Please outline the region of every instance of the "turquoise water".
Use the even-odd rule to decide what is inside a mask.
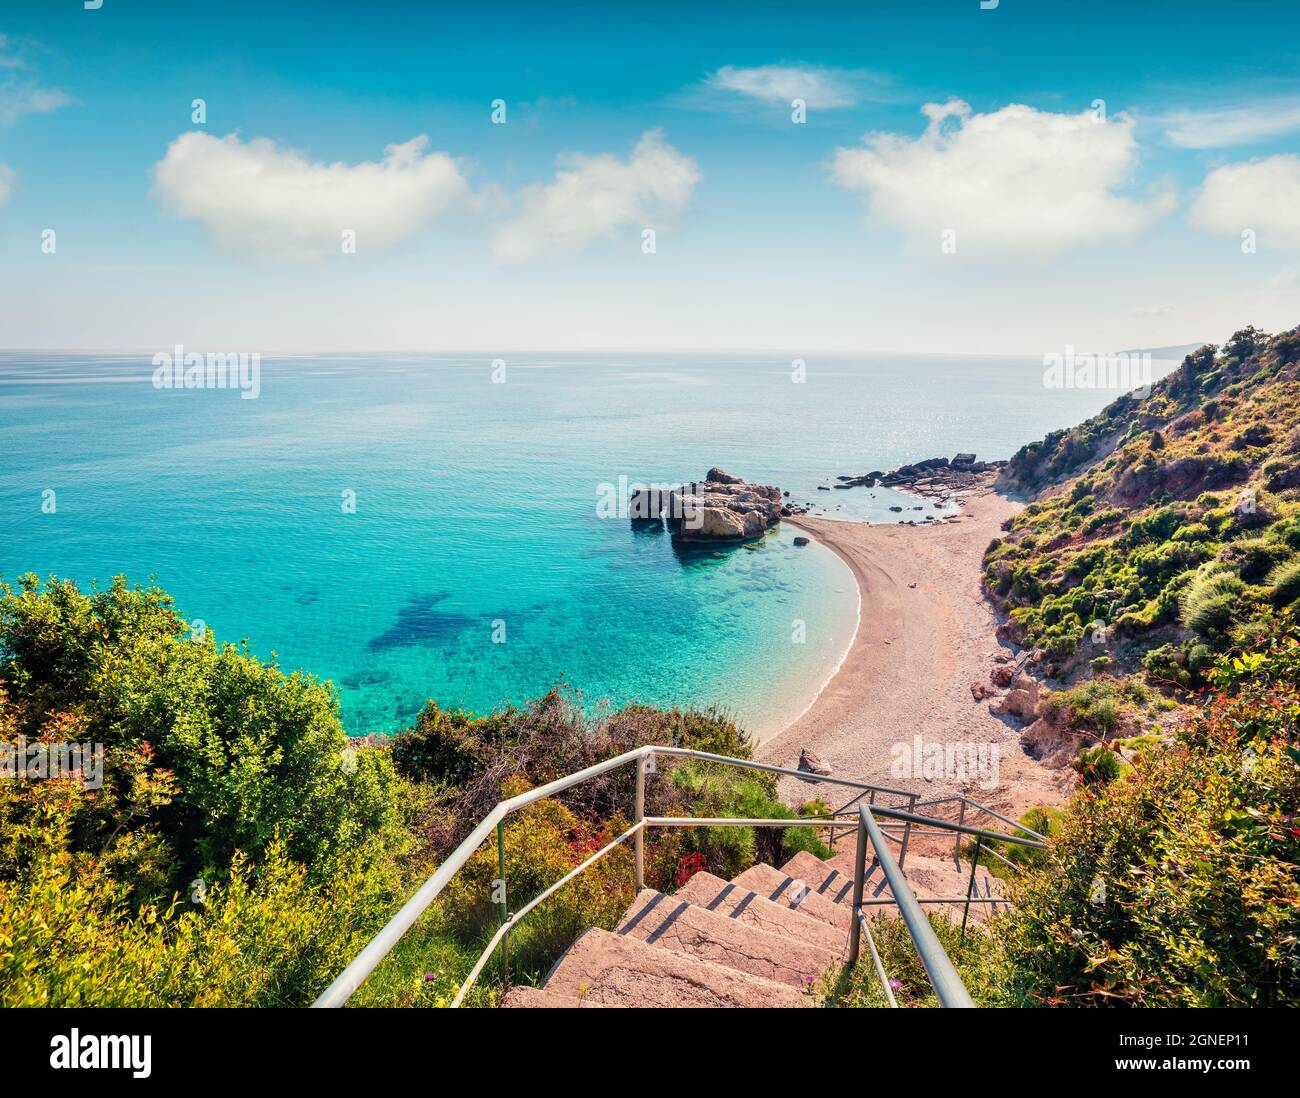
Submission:
[[[667,536],[597,514],[602,484],[699,478],[713,464],[819,504],[835,516],[895,521],[888,490],[815,491],[836,476],[962,450],[1004,458],[1023,442],[1092,414],[1116,394],[1043,389],[1041,365],[1029,360],[912,356],[809,359],[806,383],[792,383],[790,361],[773,356],[507,356],[504,383],[494,383],[490,359],[406,354],[265,359],[257,400],[226,390],[158,391],[151,383],[150,355],[42,355],[0,352],[0,575],[10,581],[26,570],[104,581],[119,571],[140,582],[153,573],[185,613],[230,640],[246,637],[257,653],[335,681],[349,732],[392,730],[410,721],[427,697],[480,710],[538,695],[562,679],[588,701],[718,704],[759,732],[771,732],[801,712],[840,659],[856,623],[856,594],[846,567],[821,546],[795,548],[789,527],[752,548],[679,552]],[[54,492],[55,513],[42,513],[46,491]]]

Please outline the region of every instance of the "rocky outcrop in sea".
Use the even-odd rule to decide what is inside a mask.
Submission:
[[[755,485],[715,467],[710,469],[703,480],[674,486],[652,486],[633,490],[629,503],[629,512],[633,521],[642,522],[666,521],[675,538],[683,541],[736,542],[760,537],[779,523],[783,511],[781,490],[773,486]]]

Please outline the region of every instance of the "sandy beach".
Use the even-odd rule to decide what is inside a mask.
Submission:
[[[919,792],[924,799],[962,792],[993,808],[1016,815],[1033,805],[1062,803],[1072,786],[1073,772],[1045,768],[1021,749],[1018,726],[989,712],[989,703],[972,699],[971,683],[988,683],[995,653],[1003,652],[995,635],[995,617],[979,586],[984,549],[1021,505],[987,487],[968,495],[958,519],[925,525],[869,524],[803,517],[790,521],[838,554],[852,570],[861,592],[861,613],[857,633],[843,663],[813,704],[795,723],[758,745],[757,757],[783,766],[796,767],[802,748],[815,752],[832,773]],[[917,759],[916,736],[925,745],[971,744],[996,760],[996,782],[989,788],[990,767],[983,768],[983,781],[963,782],[946,775],[899,774],[892,765],[900,743]],[[814,787],[789,778],[781,791],[791,804],[810,798]]]

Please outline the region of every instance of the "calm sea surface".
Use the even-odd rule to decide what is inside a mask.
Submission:
[[[1116,392],[1044,389],[1038,360],[969,356],[810,357],[805,383],[793,383],[790,360],[772,356],[508,356],[504,383],[494,383],[491,359],[408,354],[289,357],[263,360],[260,397],[245,401],[234,392],[157,390],[148,355],[58,355],[0,352],[0,577],[11,582],[26,570],[103,582],[120,572],[140,582],[155,574],[187,618],[336,684],[349,732],[392,730],[410,721],[427,697],[480,710],[532,697],[563,680],[587,701],[718,704],[761,733],[779,728],[804,709],[841,657],[856,623],[857,599],[847,568],[822,547],[795,548],[789,527],[754,548],[677,552],[667,536],[599,515],[602,485],[698,479],[713,464],[818,504],[834,517],[896,521],[889,504],[917,502],[883,490],[816,491],[836,477],[966,449],[986,458],[1008,457],[1020,444],[1097,412]]]

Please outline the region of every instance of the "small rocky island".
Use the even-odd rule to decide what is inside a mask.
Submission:
[[[779,523],[783,511],[781,490],[776,487],[751,484],[716,467],[710,469],[703,480],[679,485],[639,487],[632,491],[629,502],[629,513],[632,521],[641,523],[666,521],[675,538],[682,541],[705,542],[738,542],[759,538]]]

